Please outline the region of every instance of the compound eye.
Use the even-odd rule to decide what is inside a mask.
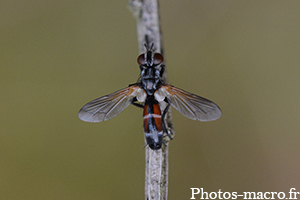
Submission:
[[[145,55],[144,54],[140,54],[137,59],[138,64],[141,65],[145,65],[146,64],[145,59]]]
[[[155,53],[153,59],[153,61],[154,65],[158,65],[162,63],[164,60],[163,56],[161,54],[157,53]]]

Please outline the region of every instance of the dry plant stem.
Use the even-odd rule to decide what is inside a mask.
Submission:
[[[157,0],[130,0],[129,4],[129,8],[133,13],[136,18],[137,22],[137,28],[139,48],[139,53],[144,53],[145,49],[144,45],[147,41],[151,45],[153,42],[156,52],[163,54],[162,46],[162,38],[160,28],[159,15],[158,8],[158,4]],[[147,145],[145,148],[146,161],[145,174],[145,200],[166,200],[168,192],[168,141],[165,141],[165,143],[160,150],[153,151]],[[170,133],[174,133],[172,128],[171,115],[169,111],[166,117],[166,123]],[[167,80],[166,73],[164,73],[163,79],[166,84]],[[165,106],[167,105],[162,105],[162,110]]]

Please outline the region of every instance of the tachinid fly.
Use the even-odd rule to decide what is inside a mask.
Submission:
[[[160,149],[163,143],[164,132],[171,138],[166,127],[165,120],[165,116],[170,106],[171,105],[183,115],[193,120],[206,121],[210,121],[218,119],[221,115],[221,110],[216,104],[209,100],[164,83],[162,78],[165,68],[163,64],[164,59],[162,55],[154,51],[152,43],[151,47],[145,45],[147,51],[143,54],[139,55],[137,61],[141,71],[139,82],[130,85],[126,88],[120,90],[108,95],[101,97],[90,102],[83,106],[78,113],[78,117],[82,120],[88,122],[100,122],[108,120],[118,115],[127,107],[131,104],[144,109],[143,115],[144,121],[144,130],[147,143],[152,150],[156,150]],[[162,112],[159,105],[163,101],[167,103],[166,107]]]

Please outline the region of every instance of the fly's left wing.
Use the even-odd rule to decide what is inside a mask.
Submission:
[[[221,110],[216,104],[209,100],[191,93],[185,91],[181,89],[168,85],[164,85],[156,92],[155,96],[157,100],[162,100],[166,97],[168,97],[171,101],[171,105],[183,115],[189,118],[194,120],[205,121],[212,121],[218,119],[222,114]]]
[[[126,108],[130,105],[132,99],[136,96],[145,95],[144,91],[141,87],[136,84],[120,90],[108,95],[101,97],[90,102],[83,106],[80,110],[78,114],[78,116],[82,121],[91,122],[100,122],[108,120],[118,115],[119,114]]]

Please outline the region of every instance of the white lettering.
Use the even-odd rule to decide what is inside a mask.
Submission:
[[[264,195],[264,199],[270,199],[270,197],[267,197],[267,194],[270,194],[270,192],[265,192]]]
[[[238,195],[237,196],[237,192],[233,192],[232,195],[232,199],[237,199]]]
[[[244,194],[244,199],[251,199],[256,199],[256,193],[254,192],[243,192]],[[251,196],[251,194],[253,194],[253,198]],[[249,197],[249,198],[247,196],[248,193]]]
[[[201,188],[201,198],[199,199],[204,199],[203,194],[207,194],[206,195],[205,199],[210,199],[208,197],[208,193],[203,191],[203,188]]]
[[[271,200],[272,199],[276,199],[274,197],[274,194],[277,194],[277,192],[271,192],[272,196]]]
[[[277,196],[279,199],[284,199],[285,197],[285,193],[283,192],[279,192]],[[281,196],[282,193],[282,198]]]
[[[257,199],[263,199],[263,193],[262,192],[258,192],[257,195]]]
[[[197,199],[219,199],[221,200],[226,199],[224,200],[231,199],[237,199],[237,197],[243,197],[243,199],[297,199],[297,195],[300,195],[300,192],[296,192],[296,188],[290,188],[289,194],[289,198],[285,198],[287,193],[283,192],[243,192],[243,194],[238,195],[238,193],[236,192],[222,192],[220,188],[217,192],[204,192],[204,188],[190,188],[192,191],[192,197],[189,199],[196,199],[195,195],[199,194],[200,196],[201,197]]]
[[[224,192],[223,196],[225,200],[226,199],[230,199],[231,197],[231,196],[230,192]],[[227,197],[226,198],[226,196],[227,196]]]
[[[290,199],[297,199],[296,196],[296,192],[292,192],[293,190],[297,190],[295,188],[291,188],[289,192],[290,196],[289,200]],[[292,197],[292,194],[294,194],[294,197]]]
[[[189,199],[195,199],[194,195],[197,194],[201,193],[200,192],[200,189],[198,188],[190,188],[192,191],[192,197]],[[197,193],[193,190],[197,189],[198,190]]]
[[[216,199],[218,195],[217,194],[216,192],[211,192],[209,195],[210,199]],[[214,197],[211,196],[214,195]]]

